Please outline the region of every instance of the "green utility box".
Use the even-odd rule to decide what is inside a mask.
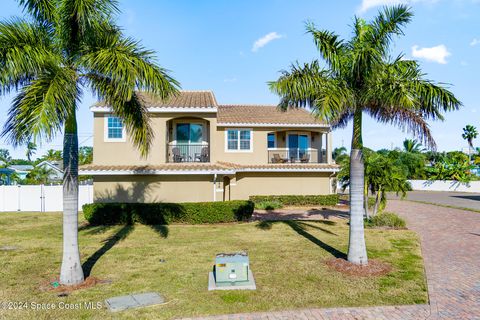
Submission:
[[[215,281],[218,285],[222,283],[234,283],[249,282],[249,258],[246,252],[239,252],[237,253],[227,254],[225,253],[217,254],[215,260],[215,265],[214,269],[215,277]]]

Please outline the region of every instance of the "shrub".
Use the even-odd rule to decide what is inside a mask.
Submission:
[[[278,209],[283,207],[283,205],[281,202],[277,201],[262,201],[254,204],[256,209],[267,210],[271,210]]]
[[[250,201],[227,201],[225,202],[178,203],[99,203],[87,204],[83,206],[83,212],[86,220],[92,225],[119,224],[132,224],[136,222],[149,225],[158,224],[181,223],[193,224],[212,223],[219,223],[241,221],[247,221],[251,216],[254,209],[254,204]]]
[[[373,209],[375,205],[375,197],[369,197],[368,200],[368,206],[369,210],[373,210]],[[380,201],[378,209],[378,212],[382,212],[385,209],[386,205],[386,201],[383,203]]]
[[[396,214],[391,212],[383,212],[381,213],[376,215],[372,217],[368,220],[366,221],[366,225],[372,227],[386,227],[398,229],[406,227],[406,223],[404,219],[400,217]]]
[[[255,204],[263,202],[278,202],[285,206],[292,205],[304,206],[308,205],[331,206],[338,204],[339,200],[339,194],[332,194],[330,195],[280,195],[258,196],[250,196],[250,200],[254,202]]]

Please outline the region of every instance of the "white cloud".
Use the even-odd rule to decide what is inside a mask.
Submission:
[[[418,44],[412,47],[412,57],[424,59],[431,62],[435,62],[441,64],[447,64],[446,58],[452,54],[446,49],[448,48],[444,44],[428,48],[427,47],[423,48],[419,48]]]
[[[276,32],[271,32],[269,33],[255,41],[252,48],[252,52],[255,52],[266,45],[270,42],[277,39],[283,38],[283,35],[281,35]]]
[[[360,14],[364,13],[370,9],[375,7],[384,6],[389,6],[401,4],[411,4],[419,2],[431,3],[435,3],[439,0],[362,0],[362,2],[360,6],[357,11]]]
[[[470,42],[470,46],[475,46],[480,44],[480,39],[475,38]]]

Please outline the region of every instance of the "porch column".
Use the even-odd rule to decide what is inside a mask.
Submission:
[[[330,164],[332,163],[332,134],[330,130],[326,135],[326,155],[327,163]]]

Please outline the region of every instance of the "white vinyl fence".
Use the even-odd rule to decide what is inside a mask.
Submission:
[[[0,188],[0,212],[23,211],[38,211],[42,212],[57,211],[63,211],[63,191],[61,185],[46,186],[44,185],[2,185]],[[93,202],[93,185],[79,185],[79,211],[84,204]]]
[[[468,183],[460,183],[456,181],[440,181],[418,180],[408,180],[411,184],[413,190],[420,191],[444,191],[463,192],[480,193],[480,181],[472,181]]]

